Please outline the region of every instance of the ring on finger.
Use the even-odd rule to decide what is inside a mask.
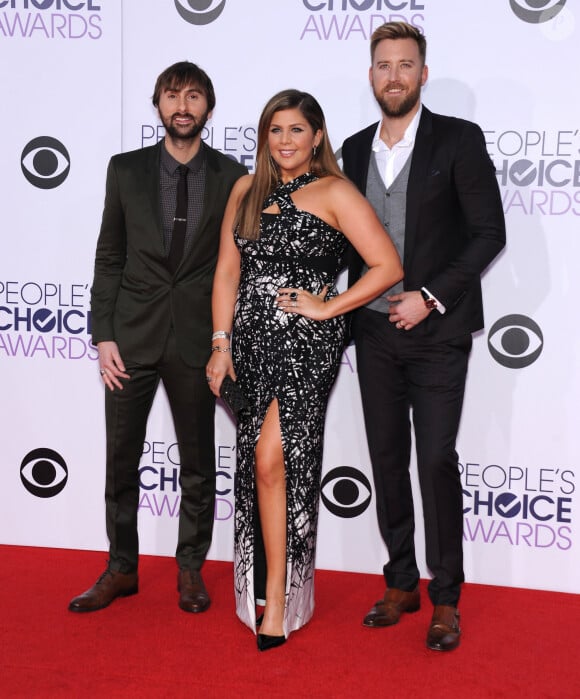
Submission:
[[[206,376],[206,381],[209,383],[211,383],[213,379],[211,376]]]
[[[103,376],[107,373],[106,372],[105,369],[100,369],[100,375]]]
[[[292,292],[290,292],[289,297],[291,300],[295,302],[296,301],[298,297],[298,293],[294,291]]]

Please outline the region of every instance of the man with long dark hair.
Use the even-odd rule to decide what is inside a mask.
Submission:
[[[201,132],[216,103],[212,82],[205,72],[191,62],[179,62],[166,69],[157,79],[152,101],[166,130],[164,139],[153,146],[112,157],[108,168],[104,211],[96,253],[94,279],[91,291],[92,339],[98,349],[100,374],[105,385],[107,448],[105,500],[107,533],[110,545],[108,566],[94,586],[70,602],[70,611],[91,612],[108,606],[116,597],[135,594],[138,590],[138,538],[139,464],[146,433],[147,418],[160,380],[164,385],[172,413],[179,451],[181,492],[177,549],[179,606],[187,612],[204,612],[211,603],[200,572],[212,538],[215,492],[214,416],[215,400],[207,386],[204,367],[208,357],[212,331],[210,300],[219,242],[220,225],[230,189],[247,169],[201,142]]]

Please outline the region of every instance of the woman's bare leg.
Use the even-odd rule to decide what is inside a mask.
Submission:
[[[259,633],[272,636],[280,636],[284,634],[283,625],[285,601],[286,575],[286,479],[279,417],[278,402],[275,398],[268,409],[262,427],[255,454],[255,472],[259,512],[267,566],[266,589],[266,605]]]

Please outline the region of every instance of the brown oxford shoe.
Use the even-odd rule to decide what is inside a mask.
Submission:
[[[90,612],[99,610],[108,606],[112,601],[118,597],[123,597],[132,595],[138,593],[138,576],[136,572],[127,574],[107,569],[100,577],[93,586],[82,594],[72,599],[68,607],[70,611],[77,612]]]
[[[393,625],[399,622],[400,617],[403,612],[411,613],[420,610],[420,597],[418,586],[415,590],[409,592],[394,588],[388,588],[385,593],[383,600],[379,600],[365,617],[363,621],[363,625],[369,627],[383,627]]]
[[[443,651],[447,651],[455,649],[459,645],[461,631],[459,625],[459,614],[457,610],[454,606],[444,605],[435,605],[433,614],[426,641],[427,647],[432,650]]]
[[[182,610],[189,612],[197,613],[206,611],[210,605],[210,598],[204,584],[200,571],[181,569],[178,574],[178,592],[180,593],[179,606]]]

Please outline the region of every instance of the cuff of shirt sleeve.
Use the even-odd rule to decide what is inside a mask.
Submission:
[[[436,309],[439,313],[444,314],[445,314],[446,310],[446,307],[441,303],[439,299],[432,294],[426,287],[422,287],[421,290],[425,292],[429,298],[431,298],[435,300],[437,304]]]

